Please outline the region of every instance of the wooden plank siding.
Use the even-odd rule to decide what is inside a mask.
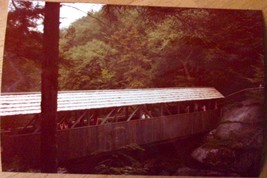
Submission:
[[[174,139],[212,130],[217,124],[219,120],[219,110],[209,110],[211,111],[189,113],[141,120],[134,120],[127,122],[112,123],[101,125],[69,129],[58,131],[57,142],[58,140],[58,159],[62,161],[63,160],[74,159],[87,156],[93,154],[102,152],[113,151],[128,145],[142,145]],[[37,161],[40,157],[40,134],[29,134],[27,135],[15,135],[17,136],[6,135],[2,136],[3,155],[3,159],[16,155],[27,161]]]

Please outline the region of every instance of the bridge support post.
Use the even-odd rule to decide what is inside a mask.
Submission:
[[[180,114],[180,105],[181,104],[177,103],[177,114]]]
[[[163,104],[160,104],[160,116],[163,116],[164,115],[164,111],[162,110],[164,110],[163,106],[164,108]]]
[[[126,121],[129,116],[129,107],[127,105],[125,108],[125,119]]]

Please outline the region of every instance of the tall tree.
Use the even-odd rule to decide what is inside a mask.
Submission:
[[[58,77],[58,66],[59,44],[59,15],[60,3],[46,2],[45,7],[44,32],[44,36],[43,45],[45,58],[42,62],[42,77],[41,90],[42,94],[41,105],[41,154],[42,172],[51,173],[57,172],[57,153],[56,130],[57,108]]]
[[[17,1],[13,0],[10,4],[7,23],[6,39],[5,44],[3,68],[3,82],[2,89],[4,92],[33,91],[40,91],[40,60],[43,56],[42,55],[42,33],[39,29],[39,25],[43,20],[43,7],[40,3],[36,3],[25,1]]]
[[[152,62],[147,53],[148,46],[147,45],[147,41],[142,33],[138,29],[135,25],[130,25],[122,29],[120,29],[109,38],[108,39],[109,44],[115,49],[116,49],[116,53],[114,55],[112,60],[111,67],[114,71],[117,81],[117,88],[145,88],[151,86]]]

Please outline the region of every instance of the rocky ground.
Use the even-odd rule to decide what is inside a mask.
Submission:
[[[263,144],[263,107],[261,102],[256,102],[252,100],[245,100],[235,105],[230,105],[225,107],[223,117],[218,127],[207,135],[203,144],[192,152],[191,156],[196,160],[211,169],[227,174],[237,174],[243,176],[257,176],[259,175],[262,158]]]
[[[62,164],[62,167],[66,168],[67,172],[71,173],[94,174],[117,174],[140,175],[175,175],[178,168],[189,166],[192,162],[196,163],[190,156],[191,152],[200,145],[199,141],[203,136],[203,134],[180,140],[175,140],[165,143],[140,147],[136,145],[111,153],[98,155],[87,158],[72,161]]]

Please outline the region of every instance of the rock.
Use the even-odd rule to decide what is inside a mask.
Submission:
[[[224,174],[226,173],[211,170],[197,169],[186,167],[182,167],[184,168],[180,168],[176,171],[175,175],[178,176],[206,176],[204,177],[209,176],[239,176],[239,175],[234,173],[230,173]]]
[[[253,105],[249,106],[243,106],[239,108],[239,107],[234,108],[225,112],[220,124],[216,129],[215,132],[215,136],[219,138],[225,138],[232,137],[237,135],[241,135],[241,136],[245,134],[249,135],[259,129],[259,127],[262,127],[263,115],[262,108],[258,105]]]
[[[247,149],[240,150],[236,157],[236,159],[231,165],[231,169],[237,171],[235,172],[244,173],[248,176],[257,176],[260,171],[260,163],[262,155],[261,152],[262,152],[261,149],[249,148]]]
[[[184,168],[180,168],[176,171],[175,175],[186,176],[200,176],[199,173],[199,171],[195,169],[193,169],[186,167],[182,167]]]
[[[262,106],[251,102],[247,102],[243,101],[240,105],[230,109],[228,108],[224,114],[221,122],[218,127],[207,135],[204,144],[193,151],[191,155],[193,159],[208,166],[212,169],[216,170],[220,170],[223,172],[235,172],[242,175],[247,176],[258,176],[263,146],[263,129],[262,125],[263,115]]]
[[[191,155],[194,159],[198,161],[198,162],[205,163],[205,161],[207,158],[208,153],[212,153],[216,154],[218,151],[218,149],[212,149],[206,148],[202,146],[203,147],[200,147],[193,151]]]
[[[67,174],[68,172],[66,168],[60,167],[57,169],[57,173],[62,174]]]
[[[194,159],[202,163],[204,163],[212,166],[216,166],[220,168],[221,169],[225,169],[229,170],[229,165],[230,165],[234,162],[235,158],[235,152],[232,150],[228,148],[224,147],[214,149],[212,148],[208,148],[204,146],[203,146],[199,148],[193,151],[193,152],[191,155]]]
[[[262,108],[260,105],[252,104],[254,105],[249,105],[238,107],[234,107],[225,111],[223,116],[222,121],[229,121],[252,122],[256,122],[261,121],[262,117],[261,117],[263,113],[262,112]]]
[[[160,175],[167,176],[169,176],[171,174],[165,170],[162,170],[160,173]]]

